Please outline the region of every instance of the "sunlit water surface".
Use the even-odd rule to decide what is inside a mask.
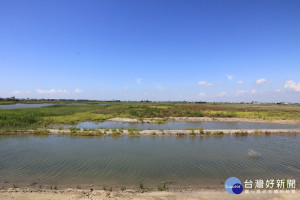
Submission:
[[[175,186],[184,186],[188,185],[198,187],[221,186],[227,178],[234,176],[243,180],[259,178],[285,178],[290,177],[300,181],[300,135],[241,136],[226,136],[186,137],[182,138],[176,137],[109,137],[81,137],[59,136],[0,136],[0,184],[51,184],[72,186],[83,185],[118,185],[137,186],[140,181],[149,186],[156,186],[163,181]],[[253,158],[248,156],[249,149],[259,153],[261,157]]]

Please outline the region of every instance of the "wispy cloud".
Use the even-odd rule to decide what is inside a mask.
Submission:
[[[260,78],[262,79],[258,79],[256,82],[256,84],[260,85],[263,84],[267,83],[267,80],[264,78]]]
[[[202,86],[213,86],[214,84],[213,83],[209,83],[205,81],[199,81],[199,83],[198,84]]]
[[[233,76],[231,75],[226,74],[226,77],[229,78],[227,79],[231,81],[233,78]]]
[[[239,90],[236,92],[236,96],[238,96],[246,93],[248,91],[243,90]]]
[[[241,85],[245,83],[242,81],[237,81],[237,84]]]
[[[25,95],[26,94],[27,95],[32,93],[30,91],[26,91],[14,90],[16,91],[12,91],[11,94],[14,95]]]
[[[77,88],[73,91],[66,90],[64,89],[65,90],[61,89],[52,89],[46,90],[38,89],[35,91],[39,94],[48,95],[67,95],[72,93],[75,94],[79,94],[84,92],[85,91],[78,89],[80,88]]]
[[[35,91],[39,94],[46,94],[50,95],[57,94],[68,94],[71,93],[67,90],[63,90],[59,89],[58,90],[54,89],[46,90],[38,89]]]
[[[127,91],[128,91],[129,88],[127,86],[122,89],[126,92]]]
[[[222,91],[222,92],[215,95],[217,97],[222,97],[227,95],[228,94],[224,91]]]
[[[288,81],[287,80],[284,86],[284,88],[293,90],[299,92],[300,92],[300,83],[296,83],[295,81],[291,80]]]
[[[142,80],[143,79],[139,78],[135,81],[139,84],[140,84]]]
[[[207,96],[206,93],[201,93],[197,96],[202,97],[206,97]]]
[[[74,91],[75,94],[83,93],[85,91],[78,89],[80,88],[76,88]]]

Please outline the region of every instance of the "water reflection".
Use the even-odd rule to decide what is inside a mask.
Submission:
[[[290,177],[300,181],[300,159],[298,155],[300,151],[300,135],[247,136],[243,137],[230,136],[226,137],[128,137],[115,137],[105,136],[101,137],[61,136],[52,135],[47,137],[33,136],[0,136],[0,182],[21,183],[29,184],[34,181],[38,184],[60,184],[71,185],[96,184],[135,185],[143,180],[145,184],[155,186],[163,181],[172,183],[181,186],[188,184],[197,186],[213,184],[218,185],[229,177],[234,176],[244,179]],[[256,159],[249,157],[249,150],[253,150],[261,156]]]
[[[201,127],[205,129],[211,129],[209,130],[218,129],[300,129],[300,125],[284,125],[280,124],[260,123],[255,123],[233,122],[214,122],[210,121],[198,122],[168,122],[164,124],[144,123],[133,123],[115,122],[108,121],[99,123],[91,122],[82,122],[75,126],[81,129],[88,129],[111,128],[123,128],[127,129],[130,128],[134,128],[144,130],[182,130],[193,127],[198,128],[196,127]],[[68,128],[73,127],[70,125],[68,126],[64,126],[64,128]],[[58,128],[60,126],[55,125],[54,128]]]

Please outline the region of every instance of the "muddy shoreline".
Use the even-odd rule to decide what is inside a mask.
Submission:
[[[285,120],[273,119],[263,119],[243,118],[232,118],[212,117],[178,117],[158,118],[145,118],[141,120],[139,119],[128,118],[114,117],[116,118],[111,118],[106,121],[122,122],[126,122],[137,123],[142,122],[147,123],[151,123],[164,122],[173,121],[200,122],[206,121],[225,122],[236,122],[265,123],[277,124],[294,125],[300,125],[300,120],[293,120],[289,119]]]
[[[242,199],[246,200],[255,199],[267,200],[271,199],[275,200],[295,200],[300,198],[300,193],[294,192],[296,193],[271,193],[263,193],[259,194],[255,193],[251,193],[247,194],[243,192],[242,194],[238,195],[233,195],[228,193],[223,189],[216,190],[214,189],[193,190],[175,191],[152,191],[132,190],[116,191],[94,190],[90,190],[74,189],[70,188],[62,190],[31,189],[10,188],[6,190],[0,190],[0,199],[5,200],[11,199],[20,200],[31,200],[46,199],[53,200],[70,199],[74,200],[85,199],[94,199],[92,200],[101,199],[127,199],[125,200],[134,199],[144,200],[149,199],[168,199],[177,200],[181,199],[216,200]]]

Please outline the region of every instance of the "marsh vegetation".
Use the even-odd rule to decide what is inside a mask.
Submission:
[[[0,109],[0,132],[19,130],[24,130],[42,128],[48,127],[54,124],[62,124],[74,125],[84,121],[101,122],[114,117],[134,118],[143,122],[145,118],[155,118],[157,124],[163,123],[172,120],[168,117],[215,117],[264,119],[279,119],[283,120],[290,119],[299,120],[300,118],[299,105],[286,105],[264,104],[260,105],[244,104],[219,104],[215,103],[199,104],[195,103],[191,104],[185,103],[156,103],[134,102],[105,102],[105,104],[99,104],[99,102],[87,101],[75,105],[67,103],[38,108],[12,109],[6,110]],[[49,103],[47,102],[37,102],[40,103]]]

